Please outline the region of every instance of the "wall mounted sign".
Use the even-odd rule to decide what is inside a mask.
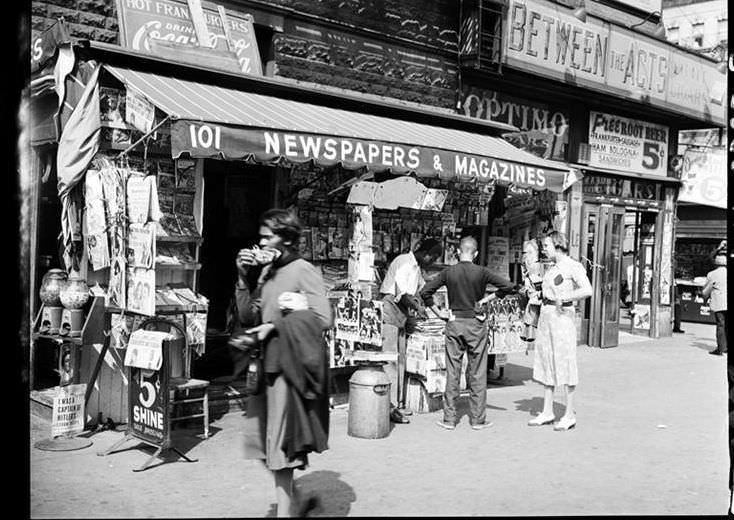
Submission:
[[[586,174],[582,182],[582,190],[584,198],[605,202],[636,206],[653,207],[660,207],[662,198],[661,185],[653,181],[635,180],[618,177]]]
[[[667,159],[669,132],[668,127],[642,121],[591,111],[590,115],[588,140],[590,149],[590,156],[589,165],[598,167],[666,176],[668,163]]]
[[[679,200],[726,209],[728,182],[727,177],[726,150],[722,148],[688,149],[683,153],[683,164],[681,172],[681,180],[683,184],[679,193]]]
[[[516,146],[544,158],[561,160],[565,159],[570,123],[570,116],[566,110],[552,108],[548,105],[491,90],[476,88],[468,88],[463,95],[462,105],[465,116],[510,124],[519,128],[520,132],[502,136]]]
[[[120,31],[120,45],[141,52],[152,53],[151,39],[197,48],[199,44],[187,3],[183,0],[116,0]],[[226,9],[225,14],[234,50],[242,72],[246,74],[262,75],[262,68],[252,18],[246,14]],[[215,50],[224,51],[229,49],[222,20],[216,5],[210,2],[202,2],[205,23],[210,37],[210,44]]]
[[[506,64],[567,83],[575,84],[624,98],[638,101],[684,114],[700,120],[723,125],[726,120],[725,105],[721,99],[714,101],[710,98],[720,82],[726,83],[726,76],[716,70],[716,63],[645,35],[591,17],[585,22],[576,19],[569,8],[544,0],[509,0],[506,37],[504,43]]]

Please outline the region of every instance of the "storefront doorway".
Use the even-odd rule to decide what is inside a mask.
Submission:
[[[616,346],[618,342],[619,322],[619,302],[622,241],[625,209],[604,204],[600,205],[585,204],[584,209],[584,218],[585,226],[583,230],[582,242],[584,246],[582,256],[593,291],[592,296],[586,303],[584,310],[584,320],[588,320],[588,342],[589,346],[606,348]]]
[[[653,268],[656,259],[654,252],[657,212],[627,209],[625,213],[624,222],[625,229],[622,249],[623,253],[622,258],[620,314],[619,323],[620,329],[627,332],[648,335],[650,330],[650,314]]]
[[[605,348],[618,346],[620,331],[648,335],[650,330],[650,310],[654,259],[654,245],[656,212],[603,204],[599,205],[586,203],[584,207],[584,218],[585,226],[582,230],[582,257],[593,291],[592,296],[584,305],[583,316],[588,334],[588,346]]]

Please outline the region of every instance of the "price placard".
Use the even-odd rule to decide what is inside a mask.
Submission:
[[[667,176],[669,127],[646,122],[598,112],[590,112],[589,131],[589,138],[590,156],[589,165],[598,167]]]

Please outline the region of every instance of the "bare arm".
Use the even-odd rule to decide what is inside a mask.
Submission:
[[[592,287],[590,282],[582,265],[576,263],[572,271],[572,278],[576,285],[575,289],[569,292],[566,298],[568,301],[575,300],[581,300],[590,297],[592,294]]]
[[[709,278],[707,278],[707,280],[701,292],[702,296],[707,299],[708,298],[709,298],[711,293],[713,289],[713,281]]]

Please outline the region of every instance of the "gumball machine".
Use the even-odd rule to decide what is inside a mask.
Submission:
[[[60,297],[61,290],[68,277],[65,271],[58,269],[50,269],[44,276],[41,284],[39,297],[44,305],[42,312],[39,332],[43,334],[59,334],[63,309]]]
[[[72,273],[62,285],[60,292],[60,300],[64,308],[62,313],[60,329],[60,334],[72,337],[77,337],[81,335],[84,319],[84,314],[83,307],[89,299],[89,288],[85,280],[80,277],[76,273]]]

